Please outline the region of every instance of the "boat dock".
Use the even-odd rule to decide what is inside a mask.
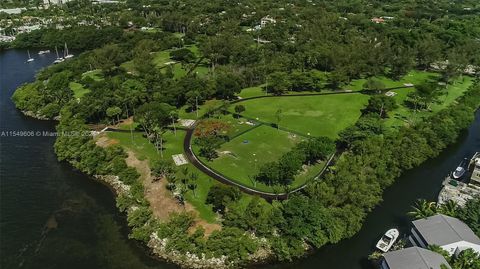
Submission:
[[[469,162],[467,178],[466,182],[456,180],[450,175],[446,177],[442,184],[443,186],[439,194],[438,199],[438,204],[443,204],[450,200],[455,202],[460,206],[464,206],[467,201],[480,194],[480,152],[476,152]]]

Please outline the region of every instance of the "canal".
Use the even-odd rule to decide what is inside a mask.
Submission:
[[[8,136],[0,136],[0,268],[103,268],[149,268],[168,269],[177,267],[150,258],[143,247],[128,239],[124,216],[117,211],[112,193],[105,187],[93,181],[67,164],[58,162],[53,151],[54,137],[36,136]],[[459,138],[458,142],[447,149],[439,156],[403,174],[384,194],[384,200],[368,217],[363,228],[357,235],[338,244],[324,247],[306,258],[288,264],[268,265],[261,268],[292,268],[369,269],[371,265],[366,258],[383,232],[391,227],[397,227],[406,232],[409,223],[406,214],[414,202],[420,198],[435,200],[444,176],[456,166],[463,157],[469,157],[476,151],[480,151],[480,113],[476,112],[475,122]],[[15,109],[10,97],[18,86],[34,79],[35,72],[53,62],[55,56],[51,54],[39,56],[31,52],[35,59],[33,63],[26,64],[26,51],[18,50],[0,51],[0,132],[14,133],[20,131],[53,131],[55,123],[27,118]]]

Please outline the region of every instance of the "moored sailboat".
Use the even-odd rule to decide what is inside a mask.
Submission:
[[[75,56],[73,54],[69,54],[68,47],[67,48],[67,43],[65,43],[64,55],[64,59],[69,59],[73,57]]]
[[[31,56],[29,50],[27,50],[28,55],[27,64],[29,62],[33,62],[34,60]]]
[[[57,64],[63,62],[64,60],[63,58],[59,57],[59,55],[57,47],[55,47],[55,49],[57,57],[55,61],[52,63]]]

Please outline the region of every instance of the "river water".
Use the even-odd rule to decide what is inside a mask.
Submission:
[[[35,72],[53,62],[54,54],[38,56],[31,50],[36,61],[26,64],[26,51],[18,50],[0,51],[0,132],[32,131],[39,134],[32,137],[0,136],[0,268],[85,268],[94,269],[123,268],[136,269],[149,268],[168,269],[177,267],[150,258],[143,247],[128,239],[124,216],[118,213],[113,196],[109,190],[66,164],[57,161],[53,151],[54,137],[42,136],[42,131],[53,131],[55,123],[27,118],[15,109],[10,97],[19,85],[33,80]],[[406,173],[384,193],[384,202],[369,215],[363,228],[355,237],[343,241],[338,244],[322,248],[309,257],[287,264],[261,266],[267,268],[295,268],[368,269],[372,267],[366,259],[381,234],[390,227],[398,227],[405,231],[409,225],[406,213],[417,198],[435,199],[444,176],[458,164],[463,157],[468,157],[480,149],[480,113],[477,112],[475,122],[460,137],[458,143],[451,146],[438,157]]]

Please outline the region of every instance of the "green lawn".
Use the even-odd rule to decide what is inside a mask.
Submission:
[[[165,63],[172,61],[170,58],[170,51],[172,50],[163,50],[165,51],[156,52],[154,53],[154,57],[153,62],[157,67],[161,67],[165,65]]]
[[[261,86],[251,87],[242,89],[238,96],[242,98],[246,98],[260,96],[264,96],[266,95],[265,92],[262,87],[263,85]]]
[[[189,169],[191,172],[195,172],[199,175],[195,198],[192,191],[190,189],[185,195],[186,200],[194,206],[199,213],[201,218],[211,223],[216,222],[216,214],[212,211],[211,206],[205,204],[207,194],[210,188],[213,184],[217,184],[214,180],[210,178],[197,169],[192,164],[188,164]],[[160,155],[152,144],[138,132],[133,132],[133,141],[130,133],[109,132],[107,136],[118,141],[120,145],[133,151],[139,159],[143,160],[147,159],[150,161],[161,157]],[[173,161],[171,155],[183,153],[183,142],[185,135],[184,131],[177,130],[176,136],[172,131],[167,131],[164,136],[164,143],[163,158],[168,159]],[[180,176],[181,172],[177,170],[177,175]]]
[[[212,99],[213,100],[208,100],[203,104],[199,105],[198,116],[200,118],[208,112],[221,106],[223,102],[224,101],[220,100]],[[196,111],[187,111],[187,106],[183,106],[178,110],[179,118],[184,119],[197,119],[197,115]]]
[[[376,79],[381,81],[385,86],[386,88],[401,87],[406,83],[418,84],[439,76],[438,73],[422,71],[413,70],[399,80],[395,81],[389,78],[382,76],[376,77]],[[363,89],[363,85],[368,79],[355,79],[348,85],[343,88],[355,91],[359,91]]]
[[[280,130],[264,125],[262,125],[231,140],[221,145],[218,151],[220,156],[212,161],[208,161],[204,158],[200,157],[205,164],[234,181],[246,186],[263,191],[274,192],[273,188],[264,184],[253,181],[253,177],[257,174],[260,167],[264,164],[269,162],[276,161],[284,154],[288,152],[299,142],[305,138]],[[293,188],[303,185],[306,181],[313,178],[322,169],[324,164],[320,163],[309,167],[306,171],[299,174],[296,179],[290,187]],[[198,157],[198,147],[194,146],[197,155]],[[279,192],[285,191],[280,188]]]
[[[91,78],[95,81],[100,81],[104,79],[104,76],[102,70],[98,69],[94,69],[96,70],[88,71],[82,74],[82,78],[86,78],[87,77]]]
[[[76,82],[70,82],[69,85],[70,89],[73,91],[74,95],[75,98],[79,99],[83,97],[86,93],[90,92],[90,89],[84,88],[85,87],[81,84]]]
[[[276,123],[276,113],[278,109],[282,110],[280,122],[281,127],[301,133],[305,135],[320,136],[327,136],[332,138],[336,138],[339,132],[349,126],[354,124],[361,115],[361,110],[368,102],[369,96],[361,94],[340,94],[336,95],[304,96],[282,97],[275,97],[247,100],[238,104],[245,105],[246,110],[242,115],[262,121],[272,123]],[[229,109],[233,110],[233,106]]]
[[[385,126],[389,128],[398,128],[404,125],[408,122],[410,123],[419,121],[428,116],[445,108],[453,102],[465,92],[473,83],[473,77],[464,76],[456,79],[453,84],[448,85],[443,95],[439,97],[438,102],[431,105],[431,111],[424,110],[415,112],[411,109],[405,106],[404,103],[407,98],[407,94],[416,90],[413,88],[396,90],[397,95],[394,97],[396,100],[399,107],[393,111],[389,113],[389,118],[385,122]]]

